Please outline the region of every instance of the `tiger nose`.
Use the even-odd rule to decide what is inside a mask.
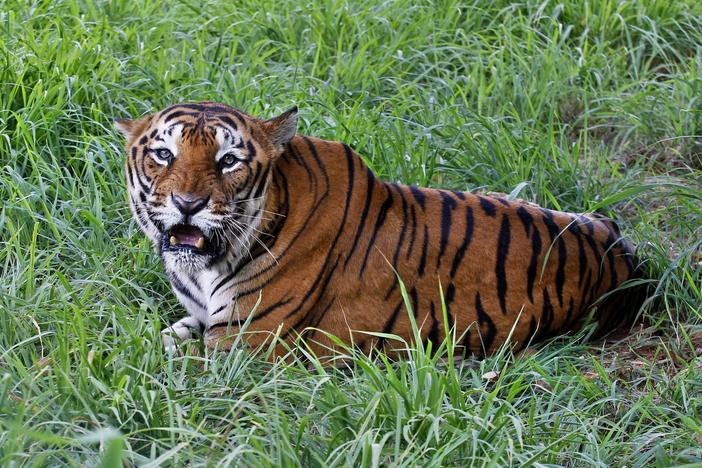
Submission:
[[[195,214],[204,208],[209,200],[209,197],[196,197],[192,192],[188,192],[182,195],[172,193],[171,197],[174,204],[183,215],[193,215]]]

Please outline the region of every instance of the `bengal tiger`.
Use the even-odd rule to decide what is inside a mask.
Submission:
[[[584,215],[555,211],[517,200],[385,182],[376,177],[358,154],[345,144],[296,134],[297,107],[269,120],[259,119],[222,103],[204,102],[178,104],[142,118],[115,121],[127,140],[126,177],[130,207],[139,226],[157,248],[175,294],[189,314],[165,330],[164,343],[169,351],[195,331],[203,333],[207,346],[229,349],[245,323],[245,341],[255,349],[276,333],[278,355],[303,335],[313,352],[324,355],[337,348],[333,336],[361,350],[392,349],[391,335],[413,342],[412,314],[421,340],[438,345],[449,330],[466,353],[483,357],[508,342],[514,349],[579,328],[590,313],[603,332],[629,322],[642,302],[633,288],[621,289],[622,283],[640,276],[634,253],[614,222],[599,215]],[[404,298],[398,277],[406,288]]]

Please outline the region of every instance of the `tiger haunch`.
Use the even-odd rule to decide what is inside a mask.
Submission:
[[[265,122],[225,105],[210,102],[177,105],[137,120],[116,122],[129,141],[126,169],[130,206],[140,227],[158,248],[175,293],[190,315],[168,329],[180,338],[187,338],[194,329],[204,330],[208,344],[229,347],[242,324],[248,319],[246,338],[254,348],[280,329],[280,338],[292,343],[302,332],[315,351],[327,355],[333,344],[322,330],[367,350],[374,346],[394,346],[363,332],[384,332],[412,339],[411,321],[406,311],[397,276],[403,280],[423,340],[442,341],[446,327],[454,330],[465,350],[481,356],[494,350],[510,337],[518,349],[538,340],[577,329],[595,305],[601,332],[629,322],[640,305],[641,292],[635,288],[617,290],[622,283],[640,275],[632,250],[611,220],[549,210],[528,203],[460,192],[422,188],[384,182],[376,178],[356,153],[344,144],[295,135],[297,108]],[[442,284],[448,323],[444,324],[438,284]]]

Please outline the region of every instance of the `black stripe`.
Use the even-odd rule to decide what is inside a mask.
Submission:
[[[317,195],[318,184],[316,176],[312,173],[311,169],[303,157],[299,153],[292,145],[288,142],[286,154],[290,154],[300,166],[302,166],[306,173],[307,173],[309,190],[314,196],[315,200]]]
[[[531,236],[532,244],[532,253],[529,266],[527,272],[527,288],[528,296],[531,302],[534,303],[533,294],[533,289],[537,272],[538,262],[542,248],[542,244],[539,231],[534,225]]]
[[[453,261],[450,273],[451,278],[454,277],[468,247],[472,239],[473,231],[474,228],[473,211],[470,206],[466,206],[466,215],[464,237],[462,242],[457,251]]]
[[[250,172],[247,178],[247,191],[244,193],[240,192],[237,196],[237,200],[249,200],[253,191],[257,188],[259,179],[263,173],[262,168],[262,164],[260,161],[256,161],[256,169],[251,168]]]
[[[181,110],[177,110],[167,115],[164,119],[163,123],[165,124],[167,123],[171,120],[178,117],[185,115],[194,117],[198,115],[197,113],[189,112]]]
[[[528,238],[530,231],[530,229],[533,223],[533,218],[526,209],[521,205],[516,211],[516,212],[522,223],[525,230],[525,234]]]
[[[411,222],[410,220],[411,230],[410,241],[408,246],[406,258],[409,259],[412,253],[416,237],[416,233],[417,223],[415,206],[411,204],[410,209],[410,214]]]
[[[152,178],[147,175],[146,172],[145,163],[148,157],[144,156],[143,156],[139,162],[140,170],[141,168],[141,173],[137,172],[137,174],[139,178],[143,177],[145,179],[146,183],[150,183],[152,182]]]
[[[511,231],[509,219],[507,214],[504,214],[498,238],[497,253],[497,258],[495,270],[497,282],[497,292],[503,316],[507,314],[506,304],[507,284],[506,270],[505,266],[509,251],[511,236]]]
[[[348,264],[356,249],[360,240],[362,234],[364,230],[366,221],[369,213],[375,184],[375,178],[369,169],[366,169],[367,183],[366,197],[364,207],[358,227],[350,250],[345,260],[344,267]]]
[[[142,136],[138,143],[140,145],[145,145],[147,143],[148,139],[149,138],[145,135],[143,136]],[[135,149],[137,148],[132,148]]]
[[[397,243],[395,252],[393,256],[392,265],[396,272],[398,272],[398,259],[403,243],[408,223],[407,212],[407,202],[401,190],[393,184],[390,184],[389,187],[396,190],[402,201],[402,214],[403,212],[402,227],[400,233],[399,239]],[[395,289],[399,284],[399,282],[396,274],[392,285],[385,296],[385,300],[387,300]]]
[[[538,261],[541,252],[542,246],[539,232],[533,222],[533,218],[524,207],[519,207],[516,212],[524,226],[525,232],[528,237],[531,231],[531,243],[532,251],[529,265],[527,271],[527,292],[529,299],[532,304],[534,303],[533,294],[533,288],[536,276]]]
[[[198,293],[201,293],[202,292],[202,288],[200,286],[197,282],[196,278],[191,275],[192,274],[184,273],[185,275],[192,284],[192,285]]]
[[[307,143],[309,150],[318,166],[320,171],[324,177],[326,185],[326,189],[329,190],[330,186],[331,186],[329,178],[326,167],[320,158],[316,147],[314,143],[307,137],[303,136],[303,140]],[[350,158],[352,154],[352,150],[347,145],[343,145],[347,158]],[[353,161],[351,160],[349,168],[350,170],[349,174],[353,177],[354,173]]]
[[[131,168],[128,164],[125,168],[125,172],[127,177],[128,185],[130,187],[134,187],[134,182],[132,174]],[[138,192],[141,194],[142,194],[142,192]]]
[[[234,130],[235,130],[239,129],[235,121],[228,116],[224,115],[218,115],[217,118],[229,126]]]
[[[581,287],[585,278],[585,273],[587,269],[587,256],[585,250],[581,232],[579,228],[576,224],[575,220],[568,225],[568,231],[575,236],[578,244],[579,268],[579,275],[578,286]]]
[[[452,211],[457,205],[456,201],[447,193],[443,191],[439,191],[442,201],[441,226],[440,248],[437,260],[437,268],[439,268],[441,264],[441,259],[444,254],[448,244],[452,221]]]
[[[383,333],[391,333],[395,323],[403,304],[403,300],[400,300],[390,317],[386,322],[383,327]],[[381,338],[381,342],[385,341]]]
[[[420,259],[419,269],[418,270],[419,276],[423,276],[425,272],[426,263],[427,259],[428,241],[428,228],[426,224],[424,226],[424,235],[422,247],[422,251]]]
[[[388,211],[393,203],[392,191],[386,187],[387,195],[385,200],[381,207],[375,224],[374,229],[365,253],[363,262],[359,273],[359,277],[364,273],[371,250],[375,243],[376,238],[380,228],[384,225]]]
[[[261,179],[259,182],[255,192],[253,196],[254,201],[255,200],[259,198],[263,195],[263,192],[267,186],[268,178],[270,171],[270,166],[271,165],[267,166]]]
[[[213,316],[225,309],[229,304],[224,304],[213,311],[210,315],[211,316]]]
[[[566,245],[562,235],[560,235],[560,229],[557,224],[553,221],[553,216],[551,212],[545,209],[541,209],[542,213],[544,214],[543,221],[549,232],[552,244],[557,236],[558,240],[558,264],[556,276],[556,288],[559,304],[562,308],[563,304],[563,289],[565,281],[565,268],[567,257]]]
[[[596,273],[597,277],[593,290],[590,292],[592,293],[589,301],[587,301],[587,305],[591,305],[591,300],[594,300],[594,295],[599,292],[601,283],[603,278],[603,267],[602,256],[600,251],[596,244],[594,237],[590,236],[585,236],[585,240],[588,244],[593,253],[593,255],[595,258],[595,265],[597,265]]]
[[[412,194],[423,210],[425,207],[425,195],[420,188],[419,188],[415,186],[409,186],[409,188]]]
[[[150,181],[150,179],[144,175],[144,179],[146,179],[146,183],[142,178],[139,169],[144,170],[144,163],[145,157],[142,157],[141,164],[134,162],[133,167],[135,178],[144,193],[151,194],[151,188],[148,184]]]
[[[210,297],[214,297],[218,290],[222,288],[225,284],[232,280],[240,270],[240,268],[236,268],[238,269],[234,271],[227,275],[215,285],[210,295]],[[246,262],[242,262],[240,263],[247,264],[247,262]],[[243,269],[243,264],[242,267]]]
[[[588,230],[588,234],[592,236],[594,233],[594,228],[593,221],[590,219],[584,216],[580,215],[578,215],[578,220],[580,221],[581,225],[585,225],[586,226]]]
[[[264,173],[262,161],[256,161],[255,170],[251,171],[253,175],[253,179],[251,182],[247,195],[242,199],[248,199],[252,191],[258,187],[261,178]]]
[[[199,307],[206,310],[206,306],[194,296],[190,290],[184,285],[176,275],[172,274],[169,277],[171,283],[174,288],[175,289],[188,299],[194,303]]]
[[[540,321],[541,327],[541,331],[540,335],[547,334],[551,327],[553,320],[553,307],[551,303],[547,288],[543,288],[543,302],[542,313]]]
[[[430,301],[430,313],[432,320],[431,328],[428,334],[427,339],[433,343],[434,347],[438,345],[440,340],[439,337],[439,322],[436,317],[435,305],[434,301]]]
[[[461,345],[464,349],[463,352],[465,356],[472,354],[471,339],[471,331],[469,326],[463,333],[463,338],[461,341]]]
[[[496,208],[494,204],[490,201],[484,197],[478,196],[479,202],[479,203],[485,214],[493,218],[496,214]]]
[[[240,112],[233,108],[224,105],[218,104],[208,104],[186,103],[181,103],[183,104],[178,104],[169,108],[164,111],[165,112],[173,108],[180,107],[199,111],[204,112],[220,112],[233,115],[243,122],[244,119]]]
[[[489,315],[485,310],[482,305],[479,292],[477,292],[475,300],[475,305],[477,313],[478,323],[480,327],[480,334],[483,346],[484,354],[490,352],[497,332],[496,325]]]
[[[393,258],[393,266],[397,271],[398,265],[398,258],[402,247],[408,224],[408,205],[403,193],[397,186],[391,185],[397,192],[400,197],[402,204],[402,226],[397,244],[396,251]]]
[[[461,200],[465,200],[466,198],[466,197],[465,193],[458,191],[452,191],[452,192],[455,196]]]
[[[145,210],[141,205],[135,204],[134,206],[136,213],[136,217],[140,225],[143,225],[148,226],[148,222],[152,222],[151,221],[148,215],[145,211]],[[131,199],[131,194],[130,197]]]
[[[256,156],[257,152],[256,149],[251,140],[246,141],[246,146],[248,154],[247,158],[249,161],[253,160]]]
[[[418,303],[418,296],[416,288],[417,287],[413,287],[410,291],[410,296],[414,314],[416,318],[417,317],[419,304]]]
[[[450,283],[447,288],[444,298],[445,308],[446,306],[446,312],[448,323],[448,329],[451,330],[454,326],[455,321],[452,313],[451,312],[451,305],[455,298],[455,294],[456,290],[454,284]]]
[[[606,252],[610,267],[611,281],[610,286],[610,290],[616,289],[618,282],[618,276],[615,263],[614,252],[615,245],[618,241],[613,232],[610,229],[608,236],[605,246]]]
[[[580,307],[589,307],[590,303],[589,299],[592,297],[593,293],[591,289],[590,290],[592,275],[592,270],[588,268],[587,276],[584,287],[581,294],[580,301]]]
[[[287,163],[291,162],[291,158],[296,162],[301,165],[302,164],[298,154],[296,156],[293,145],[289,142],[284,144],[284,150],[281,154],[281,160]]]

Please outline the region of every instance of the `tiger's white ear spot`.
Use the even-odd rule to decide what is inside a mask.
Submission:
[[[298,116],[298,108],[295,106],[278,116],[264,122],[265,129],[271,141],[276,147],[280,149],[292,139],[296,133]]]

